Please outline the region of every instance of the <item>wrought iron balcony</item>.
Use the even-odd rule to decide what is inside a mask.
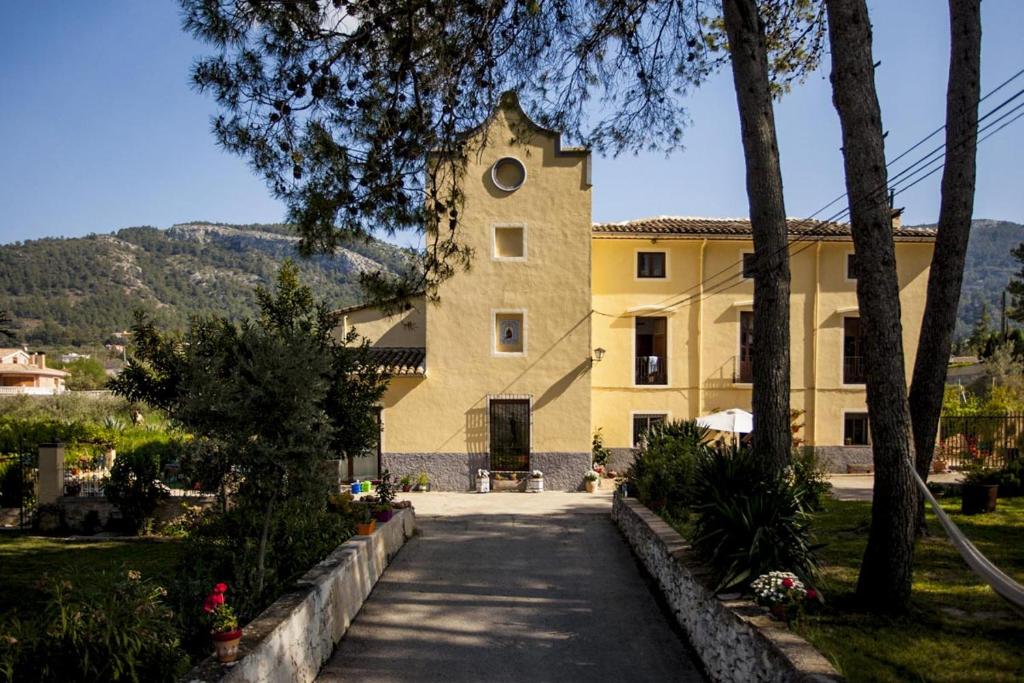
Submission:
[[[635,385],[667,385],[667,365],[666,358],[662,356],[637,356],[635,362]]]

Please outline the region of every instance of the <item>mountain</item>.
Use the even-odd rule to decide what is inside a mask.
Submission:
[[[973,221],[965,264],[965,269],[955,337],[961,339],[967,337],[973,325],[981,316],[983,305],[987,307],[994,326],[998,326],[1002,293],[1010,279],[1022,268],[1009,252],[1024,241],[1024,225],[1007,221],[984,219],[977,219]],[[914,227],[935,227],[933,225]]]
[[[334,255],[302,259],[296,253],[297,238],[283,225],[233,225],[196,222],[177,225],[165,230],[149,227],[130,227],[109,234],[72,238],[55,238],[0,245],[0,308],[13,314],[18,342],[36,345],[94,345],[102,343],[112,332],[129,327],[134,310],[145,309],[162,325],[184,328],[191,314],[216,314],[239,318],[256,314],[255,285],[270,285],[282,260],[292,256],[300,268],[302,279],[332,306],[345,306],[359,301],[358,273],[382,268],[396,273],[408,264],[408,251],[378,240],[348,244]]]

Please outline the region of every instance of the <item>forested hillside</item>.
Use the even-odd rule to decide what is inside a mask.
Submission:
[[[343,306],[359,300],[358,274],[365,270],[401,270],[407,262],[407,252],[384,242],[352,243],[332,257],[298,258],[295,253],[296,238],[282,225],[224,225],[199,222],[179,225],[166,230],[149,227],[126,228],[111,234],[72,238],[43,239],[0,246],[0,309],[12,313],[18,342],[36,345],[94,345],[103,342],[113,331],[127,329],[137,308],[150,312],[161,324],[184,327],[189,315],[214,313],[238,318],[255,314],[254,285],[271,283],[282,259],[292,256],[301,269],[302,279],[332,305]]]
[[[979,219],[973,221],[966,262],[957,326],[957,338],[965,338],[981,315],[983,304],[987,305],[994,322],[998,324],[1002,293],[1009,281],[1021,267],[1009,252],[1024,241],[1024,225],[1006,221]]]

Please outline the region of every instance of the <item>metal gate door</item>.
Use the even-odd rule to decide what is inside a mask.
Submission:
[[[489,410],[490,442],[490,469],[496,471],[528,471],[530,467],[530,399],[491,399]]]
[[[36,505],[36,454],[29,451],[10,455],[0,455],[0,526],[25,529],[29,526],[32,513]]]

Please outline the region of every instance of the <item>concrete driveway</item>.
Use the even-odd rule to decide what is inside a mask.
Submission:
[[[321,674],[319,681],[576,681],[703,681],[682,638],[652,595],[633,556],[609,518],[611,494],[553,493],[506,493],[474,494],[452,493],[407,494],[416,507],[419,534],[410,540],[391,564]]]

